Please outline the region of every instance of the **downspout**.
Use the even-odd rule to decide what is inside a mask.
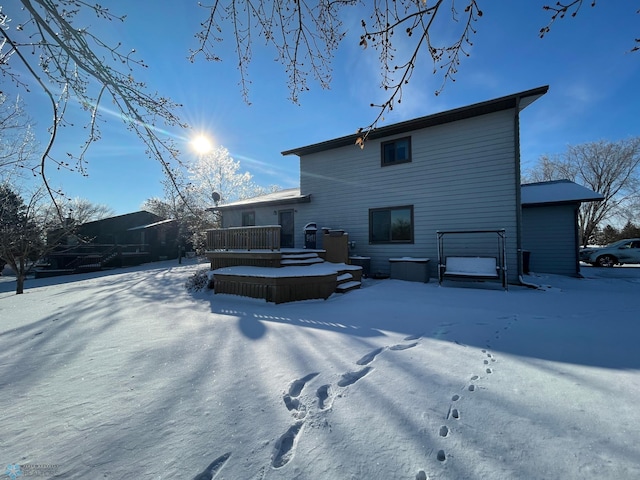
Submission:
[[[524,286],[525,283],[522,278],[523,274],[522,255],[522,225],[521,184],[521,174],[520,170],[521,166],[520,149],[519,126],[520,96],[515,99],[514,133],[515,132],[514,144],[515,152],[515,180],[516,216],[516,241],[517,263],[517,274],[520,281]]]
[[[520,97],[516,98],[514,123],[515,139],[516,169],[515,173],[516,183],[515,181],[516,195],[516,233],[517,259],[517,272],[520,283],[523,286],[536,289],[541,289],[543,288],[539,285],[524,281],[523,272],[522,231],[522,216],[521,193],[520,151],[519,128]]]
[[[578,226],[578,215],[581,204],[577,203],[574,207],[574,225],[576,226],[575,230],[574,253],[575,257],[576,273],[576,278],[583,278],[580,271],[580,267],[579,252],[581,240],[580,238]]]

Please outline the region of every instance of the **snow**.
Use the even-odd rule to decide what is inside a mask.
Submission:
[[[338,271],[360,270],[360,267],[339,263],[333,263],[325,262],[319,263],[314,259],[308,259],[308,262],[304,262],[296,261],[296,263],[309,263],[304,266],[304,270],[299,266],[269,267],[243,266],[224,267],[215,270],[216,273],[240,276],[268,278],[281,278],[296,277],[300,276],[303,271],[305,276],[324,276],[340,272]],[[282,263],[287,265],[286,260]]]
[[[424,283],[366,279],[361,289],[323,299],[277,305],[254,299],[185,290],[185,281],[203,265],[192,262],[178,266],[174,260],[135,268],[29,281],[24,295],[14,296],[15,279],[0,277],[0,359],[1,465],[56,465],[58,479],[228,479],[529,479],[640,478],[640,366],[637,292],[640,285],[640,268],[583,269],[584,279],[537,275],[525,277],[541,289],[511,286],[508,292],[480,285]]]
[[[497,264],[496,259],[492,257],[446,257],[446,274],[450,275],[471,276],[493,276],[498,277],[497,270],[496,271]]]
[[[603,195],[585,187],[568,180],[551,181],[526,184],[521,185],[521,204],[526,205],[553,203],[572,203],[579,202],[600,201],[604,199]]]
[[[219,206],[223,208],[234,207],[258,203],[278,202],[302,199],[307,196],[301,195],[300,188],[295,188],[283,189],[276,192],[273,192],[255,197],[234,201]]]
[[[409,257],[405,257],[407,256],[403,257],[391,258],[388,260],[391,262],[400,262],[421,263],[425,263],[431,260],[429,258]],[[358,258],[356,257],[350,257],[353,258]]]

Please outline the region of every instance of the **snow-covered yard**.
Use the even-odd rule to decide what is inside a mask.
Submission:
[[[252,299],[185,290],[185,280],[202,265],[165,262],[138,268],[52,279],[28,280],[26,294],[15,297],[11,280],[0,281],[0,479],[23,465],[55,466],[56,478],[71,479],[329,479],[640,479],[640,318],[638,307],[640,268],[584,269],[585,279],[531,275],[527,280],[547,286],[543,291],[511,286],[507,293],[495,286],[468,288],[454,282],[444,286],[389,280],[366,280],[362,289],[324,300],[275,305]]]

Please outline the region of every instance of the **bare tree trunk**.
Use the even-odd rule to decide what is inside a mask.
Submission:
[[[25,276],[23,273],[18,273],[16,276],[16,294],[23,294],[24,290],[24,286]]]
[[[24,284],[26,277],[25,260],[23,255],[15,265],[16,279],[16,294],[23,294],[24,290]]]

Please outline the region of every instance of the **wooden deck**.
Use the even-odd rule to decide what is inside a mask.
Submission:
[[[324,262],[306,266],[266,267],[258,268],[246,266],[241,266],[222,268],[213,272],[214,294],[230,294],[264,299],[268,302],[281,303],[312,299],[326,299],[334,293],[344,293],[352,289],[360,287],[362,268],[357,266]]]
[[[336,291],[337,285],[337,273],[314,276],[284,276],[266,277],[247,275],[236,275],[232,273],[216,273],[214,275],[214,293],[219,294],[229,294],[264,299],[268,302],[279,303],[311,299],[326,299]]]
[[[213,273],[214,294],[229,294],[264,299],[269,302],[278,303],[312,299],[326,299],[334,293],[342,293],[360,287],[362,268],[357,266],[325,262],[326,250],[296,249],[280,249],[280,226],[267,226],[265,227],[234,227],[207,231],[207,249],[205,253],[210,262]]]

